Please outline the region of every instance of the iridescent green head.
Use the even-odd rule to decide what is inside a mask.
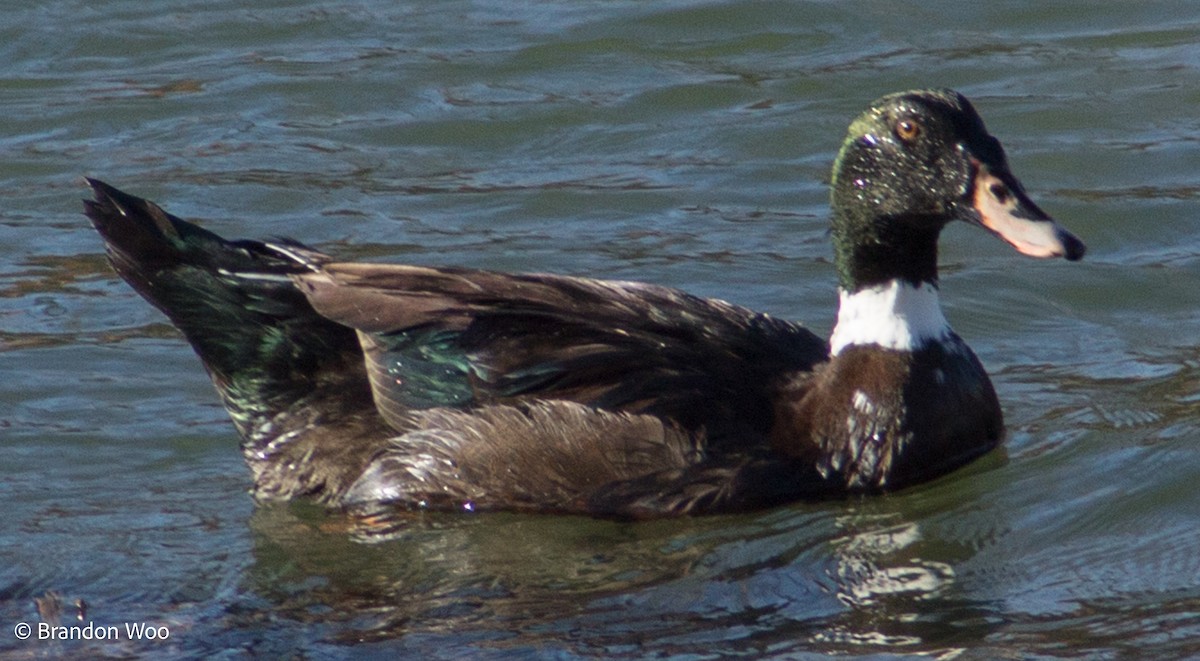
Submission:
[[[878,99],[852,123],[834,165],[832,182],[833,238],[841,288],[848,291],[901,278],[914,284],[937,281],[937,239],[943,226],[956,219],[985,227],[1025,254],[1038,257],[1063,256],[1072,261],[1081,258],[1086,248],[1077,238],[1059,226],[1027,197],[1018,180],[1011,174],[1001,143],[990,135],[971,103],[955,90],[935,89],[892,94]]]

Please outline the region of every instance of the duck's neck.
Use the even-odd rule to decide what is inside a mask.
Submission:
[[[916,351],[932,341],[942,340],[950,336],[951,330],[941,310],[936,282],[928,280],[915,284],[905,279],[892,279],[882,283],[859,287],[853,290],[839,288],[840,298],[837,322],[830,339],[831,355],[835,357],[848,347],[867,345],[898,351]]]

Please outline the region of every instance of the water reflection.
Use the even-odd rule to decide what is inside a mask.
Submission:
[[[856,534],[834,541],[836,555],[838,562],[836,573],[839,599],[851,607],[863,608],[878,604],[880,600],[895,597],[917,600],[934,597],[954,582],[954,570],[950,564],[908,556],[899,564],[888,566],[880,562],[898,557],[922,538],[918,523],[906,523],[898,526],[887,526],[881,529]]]
[[[266,600],[269,612],[313,626],[323,639],[384,642],[426,640],[472,632],[474,644],[488,648],[559,647],[578,654],[614,654],[630,650],[668,654],[700,653],[712,645],[758,653],[900,649],[944,653],[963,637],[984,637],[991,629],[987,602],[977,602],[958,582],[956,568],[996,534],[999,519],[992,510],[951,514],[970,490],[970,479],[957,479],[942,488],[882,499],[805,505],[753,516],[721,517],[631,524],[572,517],[432,514],[417,516],[387,539],[368,543],[352,534],[353,520],[299,505],[260,507],[254,515],[255,563],[246,576],[246,590]],[[237,626],[259,626],[257,612]]]

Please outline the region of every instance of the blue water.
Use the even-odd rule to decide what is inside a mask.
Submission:
[[[0,37],[0,361],[0,658],[788,658],[1200,658],[1200,406],[1200,223],[1200,10],[1174,3],[586,2],[205,3],[54,0],[10,3]],[[179,335],[111,272],[81,211],[82,175],[98,176],[231,237],[293,236],[346,258],[582,274],[669,284],[803,321],[822,334],[831,328],[836,300],[827,230],[827,172],[849,120],[879,94],[925,86],[953,86],[972,98],[1032,196],[1090,246],[1082,263],[1029,261],[974,227],[952,226],[942,237],[942,292],[947,316],[992,374],[1010,429],[1006,448],[941,481],[891,496],[790,506],[753,515],[630,524],[551,516],[428,516],[388,541],[357,540],[340,518],[302,504],[255,506],[234,432],[198,362]],[[62,605],[60,624],[167,626],[167,640],[18,640],[15,627],[45,620],[34,603],[53,591]]]

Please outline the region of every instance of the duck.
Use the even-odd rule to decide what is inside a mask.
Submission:
[[[1005,431],[998,395],[978,357],[950,327],[939,303],[937,245],[942,228],[956,219],[985,229],[1028,257],[1080,260],[1086,245],[1037,206],[1011,171],[1004,150],[966,97],[950,89],[926,89],[884,95],[853,120],[832,165],[830,230],[838,292],[837,320],[827,341],[799,323],[659,285],[543,273],[504,273],[472,268],[345,262],[291,239],[231,241],[92,177],[84,212],[105,242],[107,257],[117,274],[170,319],[198,354],[238,432],[256,500],[309,500],[333,509],[398,512],[505,511],[638,519],[758,510],[809,499],[889,492],[933,480],[967,464],[1001,445]]]

